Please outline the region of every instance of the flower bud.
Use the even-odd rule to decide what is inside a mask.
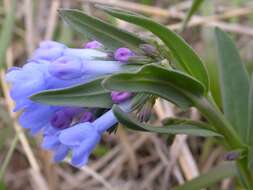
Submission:
[[[88,42],[84,45],[84,48],[89,49],[98,49],[103,47],[103,45],[99,42],[95,40]]]
[[[57,78],[64,80],[67,80],[77,78],[82,76],[82,69],[83,67],[81,59],[75,57],[63,56],[56,60],[51,64],[50,65],[48,69],[49,69],[49,73]]]
[[[113,103],[121,103],[127,100],[131,97],[132,97],[133,93],[128,92],[116,91],[112,91],[111,94],[112,99]]]
[[[158,55],[158,53],[157,49],[153,46],[149,44],[142,44],[140,45],[140,49],[142,49],[147,55],[154,56]]]
[[[114,55],[114,59],[118,61],[127,62],[131,56],[132,57],[135,56],[134,52],[127,48],[119,48],[115,51]]]

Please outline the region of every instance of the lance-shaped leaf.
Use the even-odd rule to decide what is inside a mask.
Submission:
[[[200,128],[207,129],[211,129],[209,130],[215,131],[215,127],[214,129],[210,124],[199,121],[196,121],[188,119],[181,118],[177,118],[169,117],[171,118],[166,118],[162,120],[163,125],[191,125],[196,126]]]
[[[78,10],[68,9],[61,9],[59,12],[60,16],[72,27],[77,31],[89,37],[97,40],[104,44],[108,49],[114,50],[120,47],[128,47],[135,50],[140,50],[139,47],[140,44],[144,44],[148,42],[146,42],[135,35],[128,32],[124,30],[117,28],[112,25],[105,22],[97,18],[88,15]]]
[[[138,71],[134,73],[122,73],[113,75],[107,78],[103,82],[103,86],[108,89],[113,90],[123,91],[138,92],[144,92],[159,96],[165,99],[174,103],[182,108],[186,108],[192,105],[192,101],[188,98],[188,94],[190,94],[199,97],[204,94],[204,88],[201,83],[196,80],[190,76],[181,72],[173,70],[169,70],[164,68],[160,66],[152,65],[148,65],[143,67]]]
[[[101,86],[101,83],[104,78],[100,78],[86,83],[71,87],[62,89],[52,90],[46,90],[32,96],[31,98],[34,102],[35,101],[52,105],[70,106],[87,107],[92,107],[109,108],[113,105],[112,104],[110,93]]]
[[[199,190],[199,189],[211,187],[213,184],[217,183],[226,178],[235,176],[237,175],[237,171],[236,166],[234,162],[230,163],[225,163],[214,168],[205,173],[200,175],[200,176],[193,179],[180,186],[173,189],[174,190]]]
[[[157,36],[164,42],[183,69],[188,73],[200,81],[205,87],[206,92],[208,91],[209,85],[208,75],[204,65],[201,60],[190,46],[179,36],[175,33],[164,26],[160,24],[153,21],[146,17],[118,9],[116,9],[109,7],[100,6],[98,7],[115,17],[137,25],[147,29]]]
[[[206,128],[202,128],[198,126],[191,123],[178,124],[174,124],[170,125],[171,124],[166,124],[163,126],[153,126],[148,124],[144,124],[139,122],[133,117],[129,114],[128,113],[124,113],[118,106],[114,105],[113,110],[114,114],[118,121],[128,128],[135,130],[141,131],[152,132],[163,134],[175,135],[176,134],[185,134],[190,135],[207,137],[214,136],[222,136],[217,133],[216,132]]]
[[[220,78],[223,107],[225,115],[242,138],[245,142],[246,141],[248,122],[248,113],[249,81],[249,77],[247,72],[245,68],[240,59],[239,54],[233,42],[226,33],[217,28],[215,30],[219,59]]]
[[[249,146],[249,168],[253,169],[253,76],[251,77],[250,86],[249,103],[249,122],[247,132],[247,142]]]

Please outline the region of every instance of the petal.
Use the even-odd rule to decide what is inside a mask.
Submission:
[[[54,135],[50,135],[52,136],[46,136],[44,137],[42,142],[41,147],[46,150],[51,150],[55,148],[60,145],[60,143],[58,139],[58,136]]]
[[[84,60],[83,63],[83,72],[89,74],[102,75],[109,74],[121,71],[122,69],[120,62],[116,61],[90,61]]]
[[[32,58],[35,59],[41,59],[45,60],[52,61],[61,56],[63,52],[63,51],[66,47],[66,46],[60,43],[52,41],[45,41],[41,43],[40,44],[39,48],[36,49],[33,54]]]
[[[35,128],[49,124],[50,120],[50,119],[55,111],[56,108],[52,107],[54,106],[46,106],[38,104],[33,104],[33,105],[28,107],[21,115],[19,118],[19,121],[23,128]]]
[[[78,57],[66,56],[61,56],[61,57],[57,59],[53,62],[50,65],[48,69],[49,69],[49,73],[57,78],[64,80],[69,80],[75,78],[80,78],[82,75],[82,67],[83,67],[81,59],[77,58]]]
[[[73,166],[81,168],[79,167],[81,167],[86,164],[87,164],[89,156],[89,154],[83,154],[82,157],[81,156],[78,160],[77,158],[75,159],[72,158],[71,163]]]
[[[69,149],[68,147],[64,145],[60,145],[60,147],[59,145],[55,151],[54,156],[54,160],[55,162],[59,162],[65,159],[66,156],[68,155]]]
[[[102,52],[94,49],[78,49],[70,48],[66,48],[63,53],[63,55],[68,56],[74,56],[80,58],[84,60],[94,60],[98,58],[105,58],[107,57],[107,53]]]
[[[74,165],[79,167],[87,163],[88,158],[93,149],[94,149],[100,140],[100,136],[97,136],[97,138],[89,138],[83,141],[79,147],[73,148],[73,151],[71,163]]]
[[[80,145],[82,141],[83,141],[88,137],[95,133],[96,132],[95,129],[92,124],[87,122],[87,123],[78,124],[73,127],[66,129],[62,130],[59,136],[59,138],[60,142],[66,145],[71,146],[76,146]]]
[[[117,123],[117,120],[115,116],[114,115],[112,110],[109,110],[93,122],[93,124],[98,132],[102,134],[104,132],[111,127]]]
[[[43,132],[45,136],[48,135],[48,136],[53,135],[59,135],[60,134],[60,130],[55,128],[50,125],[48,125],[48,126],[44,128]]]
[[[30,129],[29,133],[31,136],[35,136],[37,133],[41,131],[41,129],[42,129],[48,125],[49,123],[44,124],[46,125],[36,125],[30,128],[29,131]]]

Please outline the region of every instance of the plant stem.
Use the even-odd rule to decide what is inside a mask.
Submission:
[[[237,165],[239,172],[240,178],[241,176],[242,185],[248,190],[253,190],[253,174],[249,169],[247,165],[247,160],[244,159],[246,158],[242,159],[241,159],[237,161]]]
[[[229,122],[226,119],[221,111],[214,105],[213,104],[211,100],[206,98],[207,97],[197,97],[189,96],[191,99],[196,108],[202,113],[215,128],[219,133],[223,135],[228,146],[231,150],[240,149],[245,150],[246,146],[247,145],[243,144],[240,138]],[[245,188],[247,190],[253,190],[253,174],[248,167],[247,162],[247,156],[243,158],[238,160],[237,160],[236,164],[240,175],[239,176],[241,179],[242,184]]]
[[[196,108],[197,108],[215,128],[217,131],[218,132],[223,135],[227,143],[231,149],[241,149],[245,148],[245,146],[241,141],[238,135],[231,125],[230,124],[225,118],[221,112],[219,111],[215,105],[213,105],[211,101],[204,97],[196,97],[190,96],[191,99]]]

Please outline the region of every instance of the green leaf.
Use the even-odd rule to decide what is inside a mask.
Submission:
[[[219,62],[220,77],[221,89],[223,105],[224,112],[226,117],[231,123],[235,129],[245,142],[247,138],[248,116],[248,108],[249,86],[249,77],[247,72],[245,68],[240,59],[239,53],[238,52],[233,41],[229,38],[227,34],[218,28],[215,29],[217,47],[218,47]]]
[[[200,7],[204,1],[205,0],[193,0],[191,7],[188,12],[185,19],[184,19],[182,27],[182,30],[184,30],[187,24],[190,20],[193,15]]]
[[[209,87],[209,83],[208,76],[207,72],[201,60],[190,46],[179,36],[175,33],[164,26],[149,19],[141,15],[137,15],[137,14],[124,11],[119,9],[115,9],[110,7],[98,6],[102,9],[111,15],[115,17],[137,25],[147,29],[160,38],[166,45],[182,67],[186,72],[194,77],[200,81],[206,87],[205,91],[207,92]]]
[[[247,133],[247,142],[249,146],[249,168],[253,168],[253,137],[252,139],[253,135],[253,74],[251,77],[250,85],[249,102],[249,121]]]
[[[64,89],[50,90],[43,91],[39,93],[32,96],[31,95],[31,100],[52,105],[70,106],[87,107],[91,107],[110,108],[112,105],[111,97],[109,91],[105,90],[101,85],[101,83],[104,78],[99,78],[86,83]]]
[[[169,101],[170,101],[183,108],[186,108],[192,105],[191,101],[188,97],[188,93],[198,97],[202,96],[204,93],[204,88],[201,83],[196,80],[190,76],[181,72],[173,70],[169,70],[164,68],[160,66],[152,65],[146,65],[138,71],[134,73],[126,73],[116,74],[111,76],[107,78],[103,81],[103,86],[108,89],[112,90],[148,93],[159,96]]]
[[[208,129],[204,129],[189,123],[181,124],[176,124],[160,126],[152,126],[148,124],[144,124],[139,122],[133,117],[129,114],[124,112],[116,105],[115,106],[114,104],[113,109],[114,114],[118,121],[128,128],[135,130],[141,131],[152,132],[163,134],[173,134],[171,135],[178,134],[183,134],[199,136],[207,137],[214,136],[220,136],[219,134],[215,132]]]
[[[88,15],[78,10],[68,9],[60,9],[59,12],[60,16],[74,29],[79,32],[89,37],[89,38],[93,38],[99,41],[105,45],[108,49],[114,50],[120,47],[128,47],[134,50],[140,51],[139,46],[140,44],[144,44],[148,42],[146,42],[135,35],[128,32],[124,30],[120,29],[117,28],[112,25],[105,22],[97,18]]]
[[[214,132],[215,128],[213,128],[210,124],[199,121],[189,120],[191,119],[175,118],[166,118],[162,120],[163,125],[179,125],[177,124],[184,125],[191,125],[196,126],[200,128],[213,130]]]
[[[174,190],[198,190],[200,189],[209,187],[214,184],[226,178],[236,176],[237,174],[237,170],[235,164],[236,163],[231,162],[230,163],[226,163],[216,167],[203,174],[200,175],[200,176],[193,179],[180,186],[173,189]]]

